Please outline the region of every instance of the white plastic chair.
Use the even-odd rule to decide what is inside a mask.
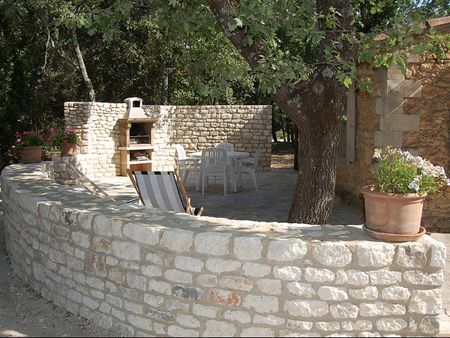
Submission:
[[[226,142],[221,142],[216,145],[217,148],[225,149],[227,151],[234,151],[234,147],[233,144]]]
[[[181,178],[182,176],[182,181],[185,183],[187,179],[190,172],[198,173],[199,170],[198,165],[199,159],[197,158],[189,157],[187,156],[184,148],[183,145],[179,144],[175,144],[174,146],[175,148],[178,160],[179,167]]]
[[[221,148],[207,148],[202,151],[202,155],[200,165],[201,186],[202,192],[202,196],[204,196],[205,185],[208,181],[208,177],[222,177],[224,184],[224,195],[226,196],[227,185],[228,181],[228,163],[227,159],[226,150]]]
[[[240,186],[244,185],[243,184],[243,180],[242,175],[244,174],[248,174],[251,178],[256,191],[258,191],[258,181],[256,173],[256,169],[257,170],[260,157],[261,150],[261,146],[258,146],[258,147],[255,152],[255,156],[241,159],[238,160],[238,169],[237,173],[238,177],[238,181],[240,182]]]

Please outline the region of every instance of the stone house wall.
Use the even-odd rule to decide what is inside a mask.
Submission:
[[[7,250],[16,273],[47,299],[108,329],[115,335],[136,336],[296,336],[300,335],[323,336],[337,334],[345,336],[383,336],[387,335],[414,336],[435,336],[439,331],[439,315],[442,310],[441,291],[446,253],[445,245],[427,236],[416,242],[391,244],[371,240],[359,226],[325,226],[241,221],[170,213],[132,205],[122,205],[56,184],[36,165],[11,165],[2,171],[1,182]]]
[[[360,191],[362,187],[375,182],[372,175],[373,163],[372,159],[374,148],[389,145],[402,148],[431,161],[433,164],[442,166],[449,172],[450,166],[450,54],[448,59],[437,62],[431,59],[425,60],[409,60],[406,77],[393,67],[386,70],[375,70],[364,64],[359,66],[359,72],[361,76],[369,76],[374,84],[375,90],[373,94],[359,92],[357,96],[356,123],[356,152],[355,161],[349,163],[342,161],[337,164],[337,193],[351,204],[363,211],[363,201]],[[424,206],[423,225],[429,230],[434,228],[450,232],[450,186],[442,192],[428,196]]]
[[[211,147],[222,141],[233,143],[237,151],[248,151],[253,156],[258,145],[262,146],[260,165],[260,169],[265,170],[270,169],[271,154],[271,126],[272,120],[271,106],[149,106],[144,105],[143,110],[158,118],[152,131],[154,148],[152,170],[173,170],[175,153],[173,145],[177,143],[183,144],[187,153],[198,151],[206,147]],[[66,125],[80,129],[81,142],[80,153],[77,157],[85,174],[92,178],[118,175],[120,171],[119,130],[118,120],[126,114],[126,103],[104,103],[66,102],[64,108]]]

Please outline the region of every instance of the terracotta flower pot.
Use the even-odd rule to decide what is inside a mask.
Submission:
[[[33,147],[23,147],[20,152],[20,156],[22,164],[23,163],[34,163],[39,162],[41,161],[42,153],[42,146],[35,146]]]
[[[365,201],[365,207],[366,221],[365,226],[370,230],[381,233],[398,234],[419,234],[424,200],[427,196],[412,193],[402,194],[375,192],[373,186],[363,187],[362,191]]]
[[[61,156],[74,156],[76,153],[76,144],[74,143],[64,143],[61,147]]]

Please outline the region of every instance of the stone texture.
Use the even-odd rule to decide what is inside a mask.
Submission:
[[[359,265],[363,267],[383,267],[391,264],[393,259],[395,246],[391,244],[379,243],[368,245],[360,244],[357,248],[357,252],[356,252]]]
[[[348,247],[347,247],[345,243],[333,242],[329,242],[327,243],[321,243],[314,247],[312,254],[314,259],[325,266],[330,267],[344,267],[349,264],[352,260],[352,254]]]
[[[294,239],[287,239],[283,240],[270,241],[267,256],[269,259],[279,261],[290,261],[301,258],[305,255],[307,251],[307,247],[305,242],[300,240]]]
[[[262,243],[261,238],[257,237],[236,237],[234,240],[234,246],[233,251],[237,258],[243,260],[256,260],[261,258],[262,252]]]
[[[303,229],[286,223],[270,224],[274,231],[264,232],[269,224],[207,218],[201,219],[133,206],[117,205],[108,200],[88,195],[75,200],[71,194],[26,166],[17,165],[2,171],[2,196],[7,247],[15,270],[34,287],[56,304],[87,318],[104,327],[116,328],[124,335],[237,335],[257,334],[270,336],[325,335],[331,336],[434,335],[438,332],[438,316],[441,310],[442,262],[446,254],[438,243],[426,236],[417,242],[389,244],[395,254],[378,255],[376,250],[384,250],[386,244],[367,240],[359,226],[307,226]],[[45,202],[45,207],[32,207],[19,199],[17,191],[26,186],[36,203]],[[249,256],[244,257],[245,240],[249,236]],[[337,243],[336,237],[344,234],[352,239]],[[74,204],[84,211],[75,214]],[[363,266],[365,261],[373,262],[374,266]],[[52,195],[47,192],[57,189],[59,193]],[[88,215],[93,204],[96,211]],[[320,257],[334,253],[334,257]]]

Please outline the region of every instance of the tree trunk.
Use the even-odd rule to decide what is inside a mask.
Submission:
[[[83,80],[88,90],[88,94],[90,102],[95,102],[95,92],[91,81],[87,72],[87,70],[84,61],[77,38],[76,30],[74,27],[72,30],[72,43],[73,43],[77,59],[78,65],[79,65]]]
[[[325,33],[319,49],[323,53],[318,56],[317,66],[308,81],[298,82],[289,82],[282,85],[275,91],[274,100],[280,108],[293,122],[299,129],[299,148],[298,153],[301,166],[298,177],[295,194],[289,214],[288,221],[298,223],[321,224],[326,223],[331,212],[335,189],[337,151],[339,132],[339,118],[345,114],[346,96],[346,90],[336,78],[336,70],[333,65],[329,64],[325,56],[325,46],[336,46],[335,51],[343,62],[353,63],[353,50],[345,39],[341,39],[342,32],[349,32],[352,28],[352,14],[350,0],[316,0],[317,12],[320,16],[318,22],[318,28]],[[235,0],[209,0],[211,8],[227,36],[254,71],[258,71],[258,64],[259,56],[265,54],[260,41],[250,46],[244,43],[247,36],[246,29],[236,29],[230,32],[228,24],[239,14],[239,2]],[[329,29],[325,24],[325,20],[331,7],[337,12],[335,29]]]
[[[298,128],[294,123],[293,126],[293,140],[292,144],[294,149],[294,170],[299,170],[298,151],[299,151],[298,146],[299,148],[299,133]]]

